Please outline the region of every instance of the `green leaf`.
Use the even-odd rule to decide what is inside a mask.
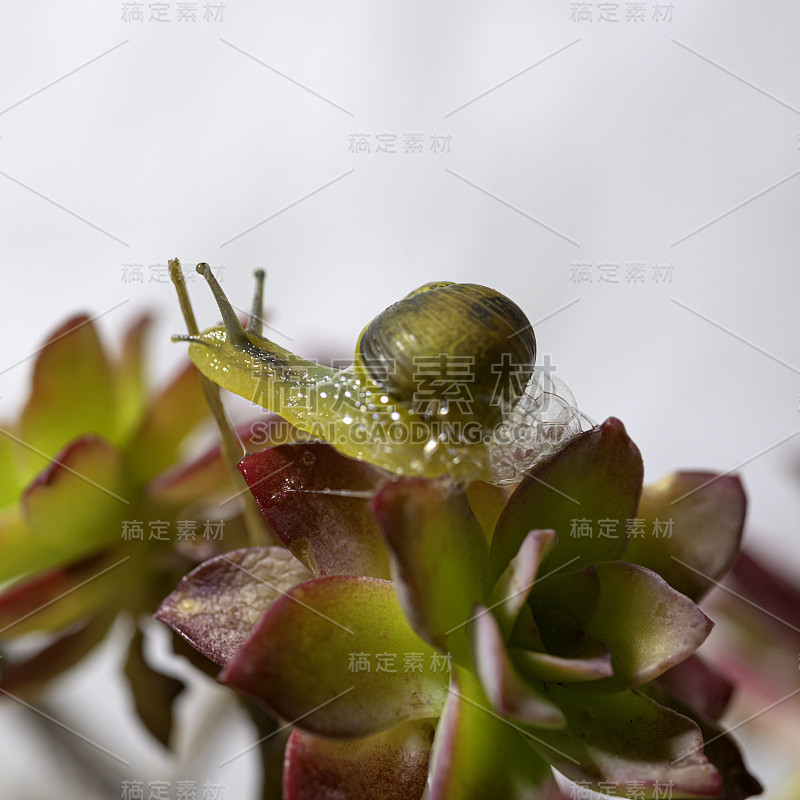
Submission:
[[[734,739],[719,726],[709,721],[701,720],[698,722],[705,741],[704,752],[709,761],[716,767],[722,778],[723,788],[719,795],[727,800],[744,800],[753,795],[758,795],[763,792],[763,788],[759,781],[750,773],[745,763],[741,752]]]
[[[192,364],[188,364],[169,384],[152,399],[131,438],[126,459],[132,479],[141,482],[151,479],[178,461],[184,440],[210,415],[202,388],[200,375]]]
[[[327,576],[302,583],[277,600],[223,671],[219,680],[265,703],[279,716],[314,734],[335,738],[360,738],[385,730],[407,720],[437,717],[446,699],[448,673],[434,663],[434,651],[414,633],[405,619],[391,582],[368,577],[346,576]]]
[[[538,757],[523,741],[533,736],[500,716],[492,710],[475,677],[465,670],[455,667],[451,687],[444,711],[437,727],[431,759],[429,786],[425,800],[563,800],[546,758]]]
[[[137,627],[130,642],[125,668],[125,674],[132,692],[137,714],[150,733],[165,747],[169,747],[173,721],[173,703],[185,687],[184,682],[155,670],[147,661],[143,651],[144,636]]]
[[[656,573],[639,566],[618,561],[598,563],[577,574],[558,576],[543,584],[536,596],[534,615],[539,622],[546,609],[558,609],[573,619],[579,628],[591,637],[605,642],[610,649],[613,676],[585,688],[594,691],[601,689],[614,691],[649,681],[690,656],[708,636],[713,624],[693,602],[673,589]],[[595,602],[587,603],[579,587],[588,581],[597,582],[597,593]]]
[[[239,486],[234,487],[229,466],[222,454],[219,443],[188,463],[182,462],[148,483],[148,493],[162,502],[176,506],[194,503],[199,499],[229,501],[234,493],[240,490]],[[273,446],[294,440],[298,433],[286,421],[274,414],[267,414],[263,417],[236,427],[236,436],[248,450],[267,445]]]
[[[113,372],[94,325],[86,315],[79,315],[70,319],[54,332],[37,356],[34,367],[30,397],[22,413],[20,423],[20,437],[30,446],[44,452],[48,456],[53,456],[76,437],[90,433],[116,442],[118,435],[116,401]],[[30,454],[32,472],[37,472],[47,465],[40,455]]]
[[[535,626],[539,641],[532,642],[518,622],[513,631],[511,640],[513,660],[522,672],[538,680],[566,682],[582,682],[612,675],[610,648],[602,639],[589,635],[585,629],[585,621],[597,604],[600,591],[599,579],[595,570],[587,569],[580,572],[547,575],[534,585],[527,610],[532,616],[527,626]],[[526,618],[524,612],[520,617],[520,623]]]
[[[489,573],[491,585],[498,579],[519,549],[524,538],[531,529],[554,530],[558,536],[558,543],[542,564],[542,573],[563,569],[580,569],[591,563],[619,558],[626,548],[626,520],[634,517],[641,492],[643,469],[641,455],[620,421],[611,417],[601,425],[576,437],[551,457],[535,467],[516,489],[497,523],[491,547]],[[592,536],[577,537],[582,519],[587,522]]]
[[[404,800],[420,798],[425,788],[434,726],[431,720],[407,722],[367,738],[342,741],[312,736],[296,728],[291,733],[286,751],[286,764],[284,772],[284,800],[330,800],[334,798],[357,798],[361,800]]]
[[[0,474],[2,478],[0,482],[0,510],[7,508],[17,502],[23,489],[24,484],[21,466],[27,462],[27,454],[22,446],[4,432],[5,428],[0,425]],[[8,432],[13,434],[13,430]]]
[[[524,674],[538,681],[566,683],[574,683],[593,681],[611,676],[613,672],[610,650],[606,644],[590,637],[583,637],[581,641],[584,651],[580,657],[564,657],[545,652],[534,651],[516,647],[509,648],[509,656],[516,667]]]
[[[626,560],[648,568],[658,573],[678,591],[698,601],[728,572],[739,551],[747,501],[738,477],[704,472],[679,472],[662,479],[659,483],[644,488],[637,518],[640,522],[637,529],[631,532]]]
[[[501,628],[504,640],[508,641],[520,612],[525,605],[535,581],[541,561],[555,544],[557,538],[554,531],[531,530],[524,539],[519,550],[494,586],[490,599],[490,606]]]
[[[528,740],[531,745],[565,775],[574,781],[587,782],[597,791],[612,784],[611,791],[621,793],[634,782],[649,796],[655,796],[654,790],[669,791],[672,797],[717,797],[722,785],[720,775],[702,753],[703,741],[700,730],[694,722],[633,690],[610,694],[592,695],[553,684],[548,687],[548,696],[561,708],[567,719],[566,729],[536,729],[537,740]]]
[[[131,587],[133,577],[127,560],[117,552],[98,554],[69,565],[41,572],[13,584],[0,595],[0,638],[14,637],[35,631],[52,632],[65,628],[87,617],[98,608],[109,609],[126,589]]]
[[[52,464],[27,487],[23,495],[21,520],[4,530],[0,542],[0,582],[27,572],[79,559],[96,550],[118,541],[120,536],[120,521],[128,514],[130,493],[124,481],[121,458],[110,444],[93,436],[86,436],[73,442],[55,457]]]
[[[177,588],[164,600],[156,613],[155,618],[171,627],[193,645],[201,653],[219,665],[225,665],[247,639],[267,609],[281,596],[294,586],[313,577],[312,573],[287,550],[280,547],[255,547],[233,551],[206,561],[183,578]]]
[[[402,479],[385,484],[374,497],[373,509],[389,549],[392,576],[406,615],[414,628],[423,639],[441,650],[452,652],[455,658],[463,660],[467,654],[465,623],[471,618],[473,602],[485,602],[487,592],[485,578],[488,549],[482,529],[471,509],[464,491],[450,480],[444,478],[435,480],[417,479]]]
[[[386,551],[376,522],[369,509],[368,497],[387,477],[387,473],[367,463],[347,458],[328,445],[320,443],[284,444],[266,449],[244,458],[238,465],[265,518],[280,540],[316,575],[351,574],[388,578],[389,569]]]
[[[497,522],[508,500],[509,495],[506,489],[483,481],[473,481],[467,485],[466,491],[470,506],[484,531],[487,541],[491,543],[494,530]]]
[[[144,411],[147,402],[148,388],[147,376],[145,370],[145,340],[152,326],[153,318],[148,314],[143,314],[137,318],[125,333],[119,358],[114,365],[115,379],[115,396],[118,427],[124,437],[128,436]]]
[[[723,787],[719,796],[729,800],[744,800],[750,796],[759,794],[764,790],[759,782],[748,770],[734,738],[712,719],[688,707],[676,696],[664,691],[661,685],[649,684],[645,689],[654,700],[693,720],[699,726],[704,742],[704,752],[706,757],[718,770],[722,778]]]
[[[468,627],[473,665],[483,690],[495,711],[504,717],[541,727],[562,727],[566,722],[560,710],[527,681],[517,673],[506,650],[502,634],[495,617],[481,603],[473,606],[473,617]]]

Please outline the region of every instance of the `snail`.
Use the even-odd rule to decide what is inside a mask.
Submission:
[[[189,341],[189,357],[204,375],[223,387],[279,414],[295,427],[335,446],[342,454],[374,464],[396,474],[431,477],[447,474],[462,482],[482,480],[500,485],[517,481],[534,463],[592,424],[576,407],[571,392],[561,380],[535,367],[536,342],[532,326],[519,306],[499,292],[480,285],[445,282],[427,283],[384,310],[367,325],[358,339],[352,367],[337,370],[299,357],[264,337],[260,315],[264,273],[259,270],[252,315],[245,330],[207,263],[195,267],[210,286],[224,323],[194,336],[173,336],[174,341]]]

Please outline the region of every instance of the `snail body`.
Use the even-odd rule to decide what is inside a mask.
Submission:
[[[501,294],[484,286],[443,282],[425,284],[385,310],[366,326],[358,341],[352,367],[341,371],[299,357],[260,335],[260,287],[248,329],[244,330],[207,264],[196,267],[211,286],[224,323],[193,337],[174,337],[190,341],[189,356],[202,373],[217,384],[279,414],[294,426],[331,444],[345,455],[370,462],[396,474],[432,477],[447,474],[460,481],[483,480],[499,484],[517,481],[531,465],[582,429],[586,420],[574,406],[574,399],[562,382],[535,368],[536,343],[531,325],[519,307]]]

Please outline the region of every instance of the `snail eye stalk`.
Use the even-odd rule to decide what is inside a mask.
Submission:
[[[252,333],[258,336],[263,336],[263,294],[265,277],[266,273],[262,268],[254,272],[254,276],[256,281],[252,306],[251,313],[248,324],[248,330]]]
[[[218,307],[230,343],[234,346],[243,349],[249,349],[250,343],[246,333],[241,324],[235,311],[228,300],[212,271],[208,263],[203,262],[198,264],[195,269],[208,283]]]

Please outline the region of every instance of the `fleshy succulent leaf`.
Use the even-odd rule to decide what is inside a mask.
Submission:
[[[278,597],[282,596],[295,585],[313,577],[312,573],[287,550],[280,547],[252,547],[229,552],[206,561],[184,577],[178,586],[162,603],[155,615],[156,619],[168,625],[188,640],[197,650],[217,664],[224,666],[247,639],[265,612]]]
[[[475,604],[468,628],[473,665],[484,692],[495,711],[504,717],[539,727],[562,727],[565,722],[562,712],[536,688],[517,673],[506,650],[501,630],[494,616],[482,604]]]
[[[424,479],[402,479],[384,485],[373,499],[373,509],[389,549],[392,576],[405,613],[414,628],[423,639],[441,650],[452,652],[456,659],[465,659],[467,649],[465,625],[470,618],[473,602],[485,600],[487,593],[485,578],[488,548],[483,531],[471,509],[463,490],[446,478],[433,481]]]
[[[722,728],[717,722],[687,706],[675,695],[669,692],[664,692],[660,682],[654,682],[645,687],[646,693],[657,702],[692,720],[698,725],[704,741],[703,754],[719,771],[722,781],[722,789],[719,795],[727,800],[745,800],[750,796],[759,794],[764,790],[758,780],[748,771],[740,751],[733,737]]]
[[[491,543],[492,536],[497,522],[508,500],[508,494],[504,488],[482,481],[473,481],[466,487],[466,491],[470,505],[473,511],[485,533],[488,542]]]
[[[448,673],[434,665],[435,652],[413,632],[407,623],[391,582],[368,577],[350,576],[327,576],[302,583],[277,600],[223,671],[219,680],[261,701],[282,718],[295,721],[297,726],[310,733],[333,738],[363,738],[405,721],[439,716],[447,694]]]
[[[505,720],[492,710],[475,677],[468,671],[455,667],[450,691],[444,711],[437,727],[431,759],[429,786],[424,800],[563,800],[548,762],[534,753],[522,740],[533,735]]]
[[[148,385],[145,364],[145,350],[146,338],[152,326],[153,318],[146,314],[136,319],[126,332],[123,339],[120,357],[114,364],[115,378],[115,398],[117,413],[117,425],[124,435],[129,434],[132,428],[145,410],[147,403]]]
[[[198,425],[209,417],[209,413],[199,374],[193,365],[189,364],[164,387],[150,402],[133,435],[126,455],[131,477],[139,481],[146,481],[162,472],[177,461],[185,439]]]
[[[169,747],[173,721],[173,703],[186,686],[182,681],[155,670],[148,662],[144,653],[144,637],[141,631],[137,628],[130,642],[124,670],[132,693],[137,714],[150,733],[165,747]]]
[[[14,661],[5,657],[0,674],[0,688],[10,693],[26,695],[38,692],[47,683],[75,665],[98,645],[105,636],[113,621],[113,613],[100,613],[77,627],[71,627],[68,632],[52,641],[32,655],[20,661]]]
[[[719,774],[702,753],[703,741],[699,727],[690,719],[662,706],[634,690],[610,694],[592,695],[551,684],[548,694],[568,718],[565,729],[536,729],[537,740],[527,741],[563,774],[575,781],[587,782],[598,791],[612,784],[623,789],[635,782],[650,796],[657,790],[670,792],[672,797],[717,797],[722,785]]]
[[[15,577],[26,572],[76,560],[119,539],[119,523],[128,507],[126,501],[121,460],[115,449],[108,442],[93,436],[86,436],[74,441],[56,456],[52,463],[25,490],[22,497],[22,512],[19,524],[5,529],[0,540],[0,581]]]
[[[641,493],[643,470],[641,455],[618,419],[610,418],[601,425],[576,437],[551,457],[534,468],[513,493],[497,523],[491,547],[489,574],[491,585],[498,579],[531,529],[553,529],[559,535],[558,543],[541,566],[544,573],[567,568],[580,569],[591,563],[619,558],[624,551],[626,542],[626,521],[635,515]],[[588,521],[590,536],[579,538],[580,520]]]
[[[625,560],[647,567],[658,573],[677,590],[697,601],[728,571],[738,555],[746,507],[746,499],[740,481],[736,476],[702,472],[679,472],[668,476],[656,484],[644,488],[636,518],[641,521],[639,529],[631,532]]]
[[[666,671],[655,680],[655,685],[671,695],[697,714],[716,721],[723,714],[733,694],[734,685],[697,655],[693,655]]]
[[[538,625],[534,619],[530,605],[526,605],[521,608],[511,632],[507,640],[507,645],[522,648],[538,652],[544,652],[545,648]]]
[[[742,800],[762,793],[763,788],[759,781],[748,771],[741,752],[733,738],[717,725],[701,719],[698,723],[704,738],[708,742],[704,746],[704,752],[709,761],[716,767],[722,779],[723,787],[719,795],[727,800]]]
[[[555,576],[537,591],[534,603],[546,614],[548,609],[559,609],[568,615],[586,634],[607,644],[611,653],[613,677],[591,686],[591,690],[604,689],[616,690],[649,681],[691,655],[706,638],[713,624],[693,602],[673,589],[657,574],[647,569],[621,561],[596,563],[580,573]],[[598,589],[595,603],[587,603],[578,588],[588,580],[596,581]],[[534,617],[540,618],[535,606]]]
[[[235,500],[236,496],[232,494],[230,479],[230,470],[223,459],[220,446],[217,446],[190,462],[181,464],[177,467],[158,476],[148,484],[148,491],[162,503],[179,506],[218,496],[223,492],[222,500]]]
[[[2,478],[0,482],[0,509],[4,509],[13,504],[18,500],[24,486],[24,481],[19,462],[27,462],[27,453],[20,452],[25,449],[5,432],[4,426],[0,431],[0,474]]]
[[[90,433],[115,441],[118,429],[112,368],[104,350],[93,322],[86,315],[78,315],[70,319],[53,332],[37,356],[33,371],[31,393],[20,420],[20,436],[28,445],[41,451],[48,456],[53,456],[76,437]],[[46,461],[31,452],[30,457],[36,473],[46,466]]]
[[[231,493],[230,469],[223,456],[221,445],[217,444],[189,463],[181,463],[149,482],[148,490],[158,501],[177,506],[221,496],[221,505],[225,505],[239,496]],[[253,446],[274,446],[291,441],[296,431],[277,415],[268,414],[265,419],[259,419],[236,427],[235,432],[238,439],[246,448]]]
[[[519,550],[495,584],[490,597],[490,606],[502,630],[504,640],[508,641],[520,611],[525,605],[536,578],[540,563],[547,553],[555,544],[557,538],[554,531],[531,530],[524,538]]]
[[[363,493],[371,493],[388,476],[384,471],[367,463],[346,458],[328,445],[320,443],[279,445],[247,456],[240,462],[239,467],[267,521],[282,542],[316,575],[355,574],[383,578],[389,578],[388,561],[379,530]]]
[[[584,654],[580,657],[564,657],[545,652],[540,652],[519,648],[509,648],[509,654],[512,661],[522,673],[538,681],[565,683],[573,683],[598,680],[613,675],[610,650],[606,644],[586,636],[583,640]]]
[[[124,558],[120,558],[119,553],[104,553],[91,556],[76,563],[38,573],[8,587],[0,596],[0,640],[35,631],[50,632],[59,630],[90,616],[94,610],[108,604],[109,596],[118,592],[109,590],[125,589],[129,585],[130,576],[126,574]]]
[[[595,570],[588,568],[579,572],[548,575],[534,585],[527,608],[531,621],[526,621],[525,608],[512,632],[510,645],[574,662],[583,662],[583,668],[573,664],[579,672],[605,670],[603,662],[607,655],[610,660],[610,650],[605,642],[588,634],[585,628],[585,621],[596,607],[600,591],[599,579]],[[538,664],[547,671],[555,666],[557,670],[560,666],[558,661],[548,662],[532,658],[527,660],[524,671],[537,677],[541,672],[535,668],[531,674],[528,668],[533,668]],[[529,642],[530,634],[524,635],[529,626],[534,626],[540,643]]]
[[[426,782],[434,725],[429,719],[407,722],[367,738],[351,740],[332,740],[310,735],[296,728],[291,732],[286,750],[284,776],[284,800],[330,800],[334,798],[358,798],[362,800],[405,800],[422,797]]]
[[[788,578],[785,572],[780,572],[750,552],[742,551],[735,562],[730,575],[732,585],[750,605],[754,605],[768,616],[759,615],[764,624],[768,626],[772,637],[780,637],[784,646],[797,651],[800,645],[800,586]]]

